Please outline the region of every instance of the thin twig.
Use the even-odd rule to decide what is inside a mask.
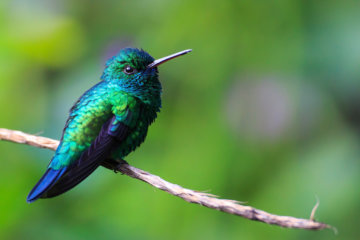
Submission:
[[[315,213],[319,206],[320,202],[317,196],[316,195],[316,200],[317,200],[315,205],[312,210],[310,216],[310,220],[314,220],[315,218]]]
[[[124,162],[118,165],[118,169],[117,170],[126,175],[143,181],[151,185],[172,195],[179,197],[188,202],[197,204],[222,211],[231,214],[241,216],[248,219],[276,225],[288,228],[293,228],[319,230],[326,228],[332,228],[329,225],[314,221],[314,209],[311,215],[310,219],[303,219],[286,216],[279,216],[262,211],[249,206],[240,205],[238,201],[217,198],[213,195],[184,188],[178,185],[168,182],[157,176],[132,166]],[[54,150],[58,147],[59,141],[43,137],[28,134],[18,131],[0,128],[0,140],[3,140]]]

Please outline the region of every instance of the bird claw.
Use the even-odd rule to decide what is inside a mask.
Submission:
[[[120,169],[121,165],[128,164],[125,160],[121,159],[117,159],[116,161],[116,165],[114,162],[111,164],[111,167],[107,167],[110,169],[114,171],[114,173],[122,172],[118,169]]]
[[[127,161],[126,161],[122,159],[118,159],[120,160],[116,160],[118,161],[118,165],[120,165],[127,164],[128,166],[128,164]]]

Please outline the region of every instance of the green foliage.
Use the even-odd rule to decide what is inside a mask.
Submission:
[[[81,94],[100,79],[106,59],[126,45],[143,48],[156,58],[192,47],[193,52],[158,68],[163,86],[163,108],[156,122],[151,126],[145,143],[125,160],[130,163],[160,176],[172,182],[197,190],[208,190],[222,197],[247,202],[253,206],[274,213],[308,218],[318,196],[320,203],[316,218],[339,228],[339,237],[329,230],[318,232],[281,229],[186,203],[140,182],[103,169],[97,171],[75,189],[60,197],[28,205],[25,200],[28,192],[44,171],[53,153],[49,151],[0,141],[1,168],[0,173],[0,239],[268,239],[355,239],[358,234],[357,220],[360,207],[360,191],[357,185],[360,179],[359,123],[360,55],[359,4],[340,1],[224,1],[187,0],[169,1],[160,0],[154,1],[44,1],[4,0],[0,4],[0,127],[17,129],[59,139],[70,107]]]

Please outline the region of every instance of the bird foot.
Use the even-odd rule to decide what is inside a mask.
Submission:
[[[113,170],[115,171],[115,173],[119,172],[117,169],[120,169],[121,165],[127,164],[128,165],[127,161],[126,161],[122,159],[118,159],[117,161],[118,163],[116,167],[117,168]],[[124,173],[121,174],[124,175]]]
[[[100,165],[106,168],[115,172],[116,173],[120,172],[119,171],[120,166],[124,164],[128,164],[125,160],[121,159],[107,159]]]

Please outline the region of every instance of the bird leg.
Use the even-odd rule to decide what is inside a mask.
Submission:
[[[119,159],[107,158],[106,160],[101,163],[101,167],[102,166],[106,168],[115,172],[115,173],[119,172],[119,165],[128,164],[125,160],[121,159]]]

